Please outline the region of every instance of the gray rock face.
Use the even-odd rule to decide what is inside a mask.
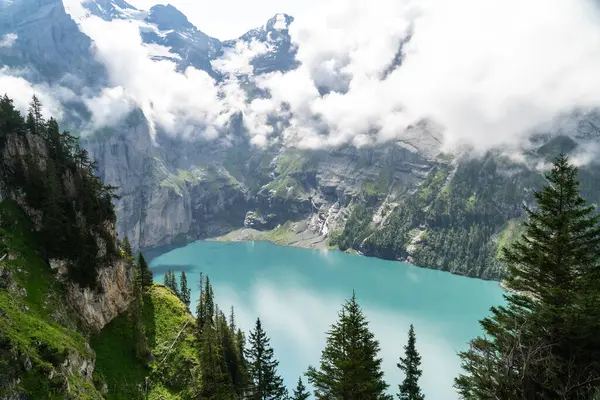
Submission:
[[[82,288],[72,283],[67,284],[66,293],[68,301],[81,319],[85,322],[88,327],[95,331],[99,331],[113,319],[128,308],[132,300],[132,294],[134,271],[122,260],[112,265],[108,265],[98,271],[98,291],[87,288]],[[60,277],[66,273],[65,263],[58,260],[51,260],[50,264],[53,269],[57,270]],[[85,370],[89,368],[93,369],[93,364],[79,367]],[[74,361],[72,364],[78,365]]]
[[[106,75],[104,67],[94,57],[91,51],[91,40],[81,32],[76,24],[66,12],[61,0],[21,0],[17,1],[4,1],[0,3],[0,37],[7,35],[14,35],[14,44],[0,47],[0,64],[16,68],[28,68],[27,78],[31,81],[38,82],[59,83],[75,90],[90,86],[95,87],[106,83]]]

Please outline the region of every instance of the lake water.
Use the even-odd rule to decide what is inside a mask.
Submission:
[[[336,318],[343,301],[351,296],[353,288],[376,337],[380,341],[384,372],[391,393],[395,393],[402,377],[396,365],[406,343],[409,324],[414,324],[417,340],[417,347],[422,356],[422,370],[421,386],[429,400],[445,400],[456,399],[457,395],[452,387],[453,379],[460,371],[460,362],[456,352],[466,349],[468,340],[481,333],[478,320],[487,315],[490,307],[502,303],[502,291],[498,283],[472,279],[400,263],[347,254],[337,251],[317,251],[281,246],[260,242],[228,243],[198,241],[152,258],[150,263],[157,281],[162,282],[164,272],[169,269],[186,272],[192,290],[192,306],[194,310],[198,294],[197,284],[200,271],[209,275],[218,305],[225,311],[233,304],[236,311],[238,323],[246,332],[252,327],[257,317],[261,317],[280,365],[279,370],[289,388],[294,387],[298,377],[305,372],[308,365],[317,365],[325,342],[325,333]]]

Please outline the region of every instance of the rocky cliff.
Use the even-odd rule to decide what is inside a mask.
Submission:
[[[69,265],[73,261],[65,259],[50,259],[49,264],[57,272],[57,278],[65,284],[67,297],[70,305],[81,319],[89,328],[98,331],[119,314],[126,310],[131,302],[134,273],[131,267],[119,257],[113,258],[106,257],[110,245],[107,241],[117,241],[117,235],[114,225],[108,220],[105,224],[105,230],[108,234],[108,239],[101,236],[94,236],[98,249],[97,259],[106,261],[100,265],[96,279],[97,284],[90,287],[83,286],[69,279]],[[30,134],[3,134],[2,167],[6,176],[13,174],[18,175],[19,165],[25,165],[24,177],[32,173],[44,175],[49,167],[49,151],[47,142],[42,136]],[[41,231],[45,225],[47,217],[43,210],[31,205],[25,190],[16,190],[3,187],[2,192],[17,203],[33,223],[33,232]],[[65,173],[62,180],[69,197],[74,198],[80,196],[72,182],[75,178],[73,174]],[[81,221],[73,222],[79,224],[86,224],[85,219],[81,216]],[[38,250],[45,253],[43,249]]]

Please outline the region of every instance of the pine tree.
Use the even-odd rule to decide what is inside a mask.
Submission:
[[[279,399],[283,400],[287,395],[287,391],[283,384],[283,380],[277,373],[278,362],[274,357],[274,352],[269,343],[270,341],[262,327],[260,319],[257,319],[254,330],[250,332],[249,343],[250,347],[246,351],[249,373],[252,385],[250,398],[254,400],[272,400]]]
[[[464,373],[457,378],[455,385],[462,397],[469,399],[491,398],[522,399],[570,399],[589,398],[600,385],[600,341],[594,332],[600,331],[600,299],[597,293],[599,281],[600,227],[593,208],[581,198],[576,178],[577,169],[570,164],[565,156],[560,155],[547,177],[548,185],[534,194],[538,209],[525,208],[529,219],[525,224],[525,232],[519,240],[502,251],[508,268],[504,283],[510,292],[506,296],[507,306],[491,308],[491,316],[481,321],[486,337],[479,337],[471,341],[469,350],[460,354]]]
[[[140,271],[141,275],[142,283],[142,287],[145,289],[151,287],[153,283],[153,274],[142,253],[139,251],[138,258],[138,267]]]
[[[181,272],[180,281],[180,295],[181,301],[185,304],[187,309],[189,310],[191,299],[191,291],[188,287],[187,283],[187,279],[186,275],[184,271]]]
[[[405,375],[403,382],[399,386],[398,398],[401,400],[422,400],[426,397],[422,393],[418,383],[418,381],[422,374],[422,370],[418,369],[421,363],[421,357],[416,349],[416,339],[413,326],[411,323],[408,336],[408,344],[404,347],[405,353],[405,358],[400,357],[400,362],[397,366]]]
[[[299,377],[296,389],[294,390],[292,400],[306,400],[308,399],[310,394],[309,393],[306,389],[302,381],[301,377]]]
[[[379,343],[369,329],[368,322],[356,300],[354,291],[352,297],[344,304],[339,314],[339,320],[331,328],[327,334],[327,341],[321,357],[320,368],[309,367],[307,374],[309,381],[315,389],[315,398],[320,399],[385,399],[392,399],[386,392],[388,385],[384,382],[381,367],[382,360],[378,357],[379,349]]]

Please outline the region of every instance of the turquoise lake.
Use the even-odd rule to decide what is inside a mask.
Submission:
[[[468,340],[481,333],[478,320],[488,315],[490,306],[501,304],[503,292],[498,283],[456,276],[449,273],[411,266],[403,263],[345,254],[338,251],[323,251],[284,247],[262,242],[225,243],[198,241],[154,257],[150,262],[156,281],[162,282],[165,270],[185,271],[192,288],[192,309],[198,297],[197,283],[200,271],[209,275],[218,305],[224,310],[235,307],[238,323],[246,332],[253,327],[256,318],[260,317],[269,336],[277,358],[280,362],[279,371],[289,389],[295,386],[296,382],[310,364],[317,365],[325,342],[325,333],[336,318],[342,303],[356,290],[356,296],[370,322],[370,326],[380,344],[386,381],[390,386],[390,393],[395,393],[402,377],[396,365],[406,343],[409,324],[414,324],[417,340],[417,347],[422,356],[422,370],[421,386],[429,400],[457,399],[452,380],[460,372],[460,362],[456,352],[466,349]]]

